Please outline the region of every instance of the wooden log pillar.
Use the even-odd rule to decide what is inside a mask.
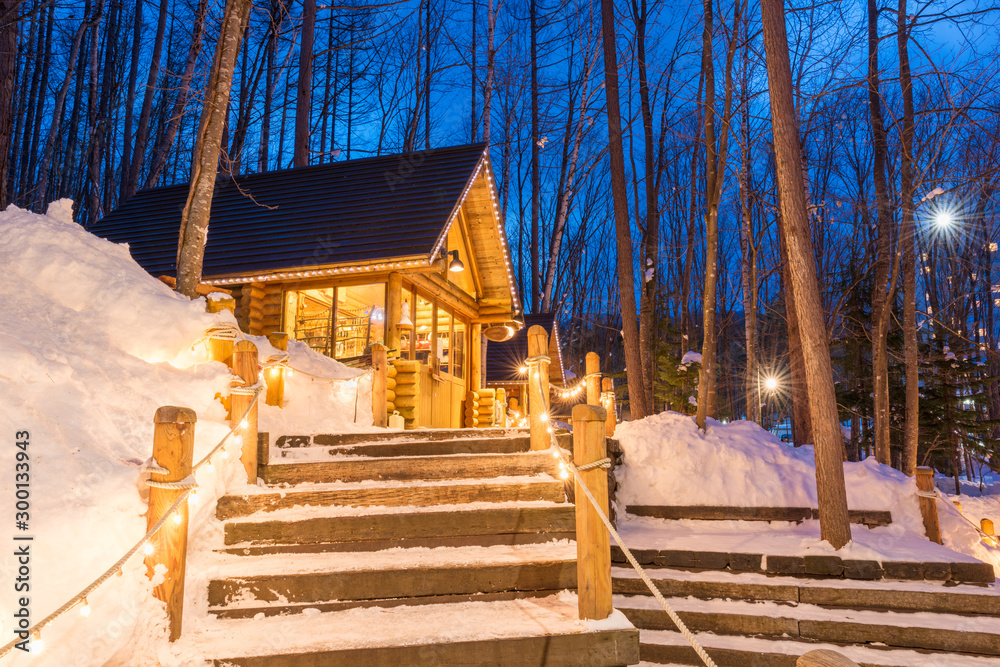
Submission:
[[[239,390],[255,386],[259,380],[258,361],[258,351],[256,345],[247,339],[235,343],[233,357],[233,385],[231,389],[230,423],[239,427],[237,431],[242,441],[241,460],[245,468],[248,484],[255,485],[258,477],[258,406],[253,401],[253,394],[249,392],[245,393]]]
[[[282,367],[272,367],[267,370],[265,378],[267,387],[266,404],[283,408],[283,402],[285,383],[285,377],[286,369]],[[274,332],[267,335],[269,341],[276,349],[287,352],[288,346],[288,334],[284,332]]]
[[[937,510],[936,498],[919,496],[919,503],[927,537],[934,542],[942,545],[942,540]],[[916,471],[916,482],[918,490],[929,493],[934,492],[933,469],[929,467],[918,467]]]
[[[799,657],[796,662],[796,667],[859,667],[858,663],[853,661],[839,653],[831,650],[822,649],[811,651]]]
[[[387,426],[387,376],[388,359],[386,346],[377,343],[372,345],[372,358],[373,370],[372,393],[373,422],[374,426],[383,428]]]
[[[400,336],[398,325],[402,316],[402,275],[397,272],[393,272],[388,275],[387,284],[385,310],[385,344],[389,350],[395,350],[398,357],[400,351]]]
[[[529,358],[526,362],[528,369],[528,407],[530,431],[530,444],[532,450],[544,450],[550,447],[549,384],[549,363],[546,359],[549,346],[548,333],[543,327],[536,325],[529,328],[527,335],[528,339],[528,354]]]
[[[588,352],[585,358],[586,377],[585,377],[587,405],[597,406],[601,405],[601,395],[600,356],[594,352]]]
[[[209,313],[219,313],[227,310],[235,315],[235,309],[236,305],[235,298],[222,292],[216,292],[208,295],[207,299],[206,310]]]
[[[181,517],[179,523],[172,519],[166,521],[150,540],[152,551],[145,556],[147,575],[153,579],[157,565],[163,565],[167,568],[162,581],[154,587],[154,596],[166,604],[170,631],[170,641],[174,641],[181,636],[188,524],[188,507],[185,501],[176,511],[175,516]],[[163,406],[157,409],[154,418],[153,461],[167,473],[152,473],[151,480],[155,482],[179,482],[190,476],[192,471],[196,413],[188,407]],[[186,491],[182,489],[166,489],[150,485],[147,516],[147,532],[162,518],[164,514]]]
[[[602,380],[602,405],[607,413],[605,425],[605,429],[607,437],[613,437],[616,429],[616,402],[613,382],[612,378],[604,377]]]
[[[472,323],[470,330],[470,387],[472,391],[478,391],[482,386],[483,348],[482,324],[476,323]]]
[[[612,614],[610,536],[594,506],[580,487],[580,478],[575,481],[576,529],[579,615],[581,619],[603,620]],[[580,467],[606,458],[605,410],[599,406],[577,405],[572,409],[573,429],[573,454],[575,466]],[[597,506],[607,517],[608,513],[608,490],[607,471],[603,468],[594,468],[580,473],[580,477],[597,502]]]
[[[504,388],[497,388],[495,396],[495,425],[502,428],[507,428],[507,416],[506,393]]]

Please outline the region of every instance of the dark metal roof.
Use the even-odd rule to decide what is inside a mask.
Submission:
[[[530,326],[540,325],[550,334],[549,355],[552,360],[550,367],[550,380],[563,384],[562,371],[561,347],[558,343],[558,326],[553,313],[523,315],[524,326],[505,342],[487,341],[485,369],[487,386],[502,384],[520,384],[526,381],[525,376],[520,373],[519,369],[528,357],[527,332]]]
[[[408,153],[219,179],[214,196],[203,273],[207,277],[325,265],[372,262],[430,254],[486,151],[484,143]],[[141,191],[91,228],[94,233],[117,243],[128,243],[134,259],[152,275],[174,275],[180,217],[188,192],[188,184]]]

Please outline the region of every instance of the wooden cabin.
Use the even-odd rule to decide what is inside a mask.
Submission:
[[[492,339],[505,339],[521,328],[519,300],[486,145],[476,144],[240,176],[219,181],[215,192],[203,268],[203,281],[232,291],[237,303],[236,316],[241,328],[252,335],[283,331],[321,353],[355,366],[369,364],[373,343],[387,344],[401,384],[396,402],[409,427],[458,427],[465,424],[470,402],[483,387],[484,328]],[[91,231],[114,242],[127,243],[135,260],[154,276],[174,276],[180,217],[188,192],[187,184],[142,191],[98,223]]]
[[[554,313],[523,315],[524,327],[516,332],[507,340],[487,340],[484,386],[495,391],[500,388],[508,402],[514,399],[513,408],[523,414],[527,393],[527,369],[525,360],[529,358],[527,334],[529,328],[536,325],[544,328],[549,335],[549,383],[556,388],[566,386],[565,370],[559,337],[558,323]]]

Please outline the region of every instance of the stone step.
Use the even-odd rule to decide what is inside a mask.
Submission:
[[[387,443],[368,443],[324,448],[330,456],[400,457],[409,456],[434,456],[464,454],[512,454],[530,451],[530,439],[526,437],[514,437],[510,438],[486,438]],[[286,452],[294,452],[294,450],[281,450],[283,457]]]
[[[549,452],[531,452],[522,454],[500,455],[463,455],[432,457],[364,458],[353,460],[272,465],[262,466],[259,474],[268,485],[285,484],[343,482],[358,482],[366,480],[435,480],[527,476],[545,473],[556,476],[559,464]]]
[[[346,484],[313,485],[306,489],[292,489],[241,496],[225,496],[219,499],[216,510],[217,519],[224,520],[246,516],[258,511],[268,512],[298,506],[353,506],[357,507],[378,506],[421,506],[478,502],[550,501],[559,503],[565,499],[565,483],[546,475],[536,475],[497,482],[478,480],[460,480],[435,484],[403,485],[398,484],[353,486]]]
[[[668,602],[691,631],[725,635],[780,636],[832,643],[859,644],[877,643],[892,647],[957,652],[979,655],[1000,656],[1000,619],[939,614],[920,614],[880,611],[828,610],[813,605],[797,604],[781,605],[770,602],[704,602],[672,597]],[[676,625],[650,596],[615,596],[615,607],[641,630],[676,630]]]
[[[800,556],[779,556],[756,553],[746,553],[656,549],[631,549],[633,555],[640,564],[652,568],[667,568],[698,571],[709,570],[761,573],[772,575],[855,580],[876,580],[885,579],[943,581],[959,584],[989,584],[995,581],[993,565],[981,562],[881,562],[870,560],[844,559],[834,555]],[[612,545],[612,563],[627,563],[623,552],[616,545]]]
[[[824,643],[795,638],[751,637],[738,637],[695,632],[695,637],[719,667],[796,667],[798,657],[808,652],[819,649],[833,650],[864,667],[950,667],[991,667],[997,664],[995,658],[934,651]],[[680,632],[640,630],[640,656],[643,664],[678,665],[704,665],[702,661]]]
[[[390,549],[407,549],[422,548],[426,549],[449,548],[538,545],[563,540],[571,541],[575,539],[575,532],[548,532],[546,533],[515,533],[495,535],[486,535],[380,540],[359,542],[327,542],[296,544],[251,545],[243,544],[217,549],[216,552],[241,556],[256,556],[274,554],[342,553],[372,552]]]
[[[725,599],[803,603],[832,608],[862,609],[959,614],[980,614],[1000,617],[1000,591],[996,587],[976,588],[961,591],[943,584],[898,582],[884,582],[876,584],[839,581],[835,584],[823,581],[749,574],[739,575],[720,572],[695,573],[667,570],[655,570],[651,576],[659,591],[669,597],[693,597],[701,599]],[[612,571],[612,588],[614,594],[635,595],[651,595],[644,582],[635,575],[633,569],[614,567]]]
[[[183,655],[197,655],[218,666],[269,667],[315,667],[346,664],[355,667],[466,665],[495,665],[525,667],[611,667],[639,662],[638,632],[623,622],[592,631],[577,618],[575,594],[562,593],[553,596],[502,601],[465,602],[412,606],[400,606],[226,620],[205,624],[181,637],[173,646]]]
[[[418,429],[402,431],[386,429],[368,432],[359,432],[332,434],[300,435],[280,435],[275,441],[275,448],[291,448],[315,445],[322,446],[338,446],[406,440],[413,442],[425,442],[475,437],[491,438],[508,437],[518,437],[527,435],[528,429],[511,428],[511,429],[489,428],[485,429]]]
[[[311,571],[229,577],[211,580],[208,587],[209,608],[235,607],[242,609],[263,609],[276,603],[313,606],[317,603],[340,601],[415,598],[445,595],[464,595],[510,591],[551,591],[576,587],[576,564],[574,559],[542,559],[532,562],[457,563],[441,565],[421,564],[407,565],[403,560],[398,566],[379,569]]]
[[[572,533],[575,529],[575,513],[573,504],[558,505],[485,507],[465,510],[446,510],[401,508],[402,511],[325,516],[318,509],[312,513],[320,516],[295,520],[285,519],[281,510],[263,516],[257,515],[226,523],[224,544],[229,545],[281,545],[349,542],[353,543],[459,537],[490,536],[524,533]],[[289,510],[295,516],[301,516],[301,509]]]
[[[279,452],[279,457],[294,457],[296,452],[319,449],[326,449],[331,456],[345,455],[368,456],[425,456],[470,453],[515,453],[530,450],[530,438],[526,429],[461,429],[457,430],[425,430],[399,432],[303,435],[281,435],[275,440],[274,449]],[[555,437],[561,448],[572,449],[572,435],[567,432],[556,432]]]

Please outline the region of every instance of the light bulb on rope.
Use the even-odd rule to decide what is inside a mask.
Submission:
[[[173,517],[173,519],[174,523],[178,525],[182,523],[182,518],[180,514],[179,513],[175,513]]]
[[[149,555],[153,554],[154,550],[154,545],[150,542],[146,542],[146,543],[143,548],[144,553],[145,555]]]
[[[81,602],[80,612],[81,616],[86,617],[90,617],[90,607],[88,601],[86,597],[84,597]]]

